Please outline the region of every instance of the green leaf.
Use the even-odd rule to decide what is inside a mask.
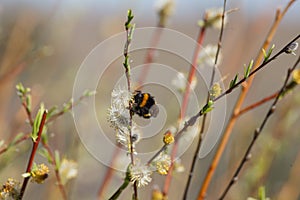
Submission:
[[[24,94],[25,93],[25,89],[22,83],[18,83],[16,86],[17,92],[21,93],[19,94]]]
[[[201,28],[205,26],[205,24],[206,24],[204,20],[199,20],[197,24],[199,24],[197,25],[201,27]]]
[[[206,114],[212,110],[213,108],[213,103],[215,103],[211,100],[202,108],[201,112],[202,114]]]
[[[262,62],[266,62],[270,57],[274,48],[275,48],[275,45],[273,44],[270,49],[269,49],[267,53],[266,52],[263,48],[262,50],[264,55],[264,61]]]
[[[35,142],[38,136],[38,133],[39,129],[43,114],[45,110],[43,103],[42,105],[41,103],[40,108],[34,120],[34,123],[33,124],[31,137],[34,142]]]
[[[42,143],[47,144],[48,144],[48,137],[47,130],[47,126],[44,126],[43,131],[41,136],[42,142]]]
[[[25,93],[27,93],[31,92],[31,89],[29,88],[25,88]]]
[[[134,17],[132,13],[132,11],[130,8],[127,13],[127,20],[125,24],[126,29],[129,29],[131,26],[131,24],[130,24],[132,20]]]
[[[60,156],[59,151],[55,150],[54,154],[55,152],[55,155],[56,169],[59,170],[61,164],[60,160]]]
[[[267,57],[267,53],[266,53],[265,49],[262,48],[262,51],[264,55],[264,59],[265,58]]]
[[[85,97],[89,97],[92,96],[96,94],[96,91],[85,90],[83,93],[84,98]]]
[[[31,113],[31,101],[32,103],[31,99],[31,95],[29,93],[26,97],[26,104],[27,108]]]
[[[265,187],[261,186],[259,189],[258,193],[259,199],[260,200],[266,200]]]
[[[38,166],[34,161],[33,163],[33,167],[32,165],[31,171],[35,171],[38,170]]]
[[[252,68],[254,62],[253,59],[252,59],[248,65],[247,68],[245,65],[244,76],[246,78],[248,78]]]
[[[25,95],[25,94],[30,92],[32,90],[29,88],[25,88],[22,83],[19,83],[16,85],[17,93],[20,97],[21,96]]]
[[[50,118],[57,113],[58,113],[58,107],[56,106],[52,106],[54,107],[50,108],[49,112],[48,110],[47,119],[49,119]]]
[[[66,112],[70,110],[73,104],[73,99],[70,99],[69,102],[65,103],[63,108],[63,112]]]
[[[231,88],[235,86],[238,81],[238,74],[236,74],[233,80],[231,80],[229,88]]]

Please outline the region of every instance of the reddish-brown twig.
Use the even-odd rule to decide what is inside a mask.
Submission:
[[[252,110],[257,107],[277,97],[278,93],[279,92],[275,92],[275,93],[260,100],[240,110],[238,114],[236,115],[240,115],[244,114],[249,111]]]
[[[114,172],[114,168],[112,167],[116,164],[114,163],[118,160],[117,159],[120,152],[121,146],[118,142],[117,146],[114,151],[112,159],[109,166],[110,166],[105,175],[104,180],[101,184],[101,185],[98,191],[98,199],[100,200],[104,198],[103,196],[104,196],[103,194],[106,188],[109,183]]]
[[[187,85],[186,86],[180,113],[179,119],[180,123],[183,119],[186,113],[189,97],[190,96],[191,84],[195,76],[196,71],[197,67],[198,58],[204,38],[206,30],[206,26],[203,26],[200,30],[197,40],[197,44],[195,48],[192,62],[189,73]],[[167,176],[165,180],[163,191],[164,196],[167,196],[169,191],[170,185],[172,179],[173,163],[172,163],[169,169]],[[173,161],[177,152],[178,145],[178,141],[176,140],[173,147],[171,154],[171,160]],[[206,18],[205,16],[204,19]]]
[[[196,164],[197,159],[198,161],[198,156],[204,135],[205,126],[206,118],[206,114],[204,114],[202,121],[201,129],[199,133],[199,136],[197,144],[192,161],[188,177],[188,180],[185,189],[183,197],[183,199],[187,199],[188,192],[190,185],[194,172],[194,171]],[[224,22],[226,7],[226,0],[224,0],[223,6],[223,10],[221,20],[221,28],[219,36],[218,45],[213,68],[211,76],[210,88],[213,86],[218,59],[221,47],[223,34],[224,30]],[[209,91],[207,95],[207,99],[206,103],[208,104],[208,103],[210,99],[210,93]]]
[[[291,44],[300,38],[300,34],[294,38],[286,45],[276,54],[270,58],[269,59],[268,61],[262,63],[257,69],[250,73],[248,77],[246,78],[241,79],[241,80],[214,99],[212,99],[213,104],[215,102],[216,102],[225,96],[229,94],[247,81],[249,77],[253,76],[256,73],[266,67],[266,65],[273,61],[277,58],[282,54],[285,53],[285,49]],[[208,104],[207,104],[203,106],[200,111],[186,121],[182,129],[181,129],[176,133],[174,137],[176,142],[179,139],[183,133],[187,130],[187,128],[195,124],[195,123],[197,119],[205,114],[205,108],[207,108]],[[159,154],[161,152],[165,150],[168,145],[164,144],[150,160],[154,160]]]
[[[28,139],[29,137],[30,139],[30,133],[28,134],[26,134],[22,136],[22,137],[15,141],[10,142],[6,147],[0,150],[0,155],[8,150],[12,145],[16,145]]]
[[[26,112],[27,116],[28,119],[31,127],[32,127],[34,122],[33,121],[33,120],[30,109],[29,108],[25,101],[25,99],[22,103],[22,105],[24,108]]]
[[[36,154],[39,143],[41,139],[41,134],[42,136],[43,129],[45,125],[47,113],[47,110],[45,110],[43,114],[39,128],[36,141],[33,141],[33,145],[31,153],[27,166],[26,173],[30,173],[34,160],[34,158]],[[26,187],[30,178],[30,175],[29,177],[25,177],[21,188],[20,195],[19,199],[22,199],[26,189]]]
[[[24,61],[20,63],[19,64],[12,68],[3,75],[0,78],[0,85],[2,85],[9,80],[10,80],[15,77],[22,72],[25,67],[26,67],[27,63]]]
[[[287,87],[288,81],[293,71],[299,63],[300,61],[300,56],[299,56],[293,67],[289,68],[283,85],[281,88],[274,101],[270,107],[268,111],[259,128],[258,128],[254,131],[253,138],[246,151],[242,159],[235,172],[226,188],[219,199],[219,200],[223,200],[234,183],[236,183],[238,176],[246,162],[250,159],[251,155],[251,151],[254,145],[261,133],[271,115],[274,113],[275,109],[281,95],[282,94],[286,91]]]
[[[67,198],[66,192],[64,187],[61,181],[61,178],[59,172],[57,168],[56,162],[53,154],[48,144],[47,144],[43,141],[42,143],[45,148],[47,151],[51,159],[51,163],[54,167],[55,169],[55,173],[58,185],[59,188],[64,200],[68,199]],[[32,117],[31,112],[25,100],[23,100],[22,103],[27,115],[27,117],[30,122],[32,128],[34,123]],[[45,122],[46,125],[49,121],[50,122],[60,116],[64,113],[65,113],[65,110],[63,110],[54,115]],[[86,96],[81,96],[79,100],[75,103],[70,105],[69,109],[71,109],[73,105],[74,106],[76,105]],[[30,134],[28,134],[27,137],[28,139],[30,136]],[[20,142],[23,141],[22,139]]]
[[[59,172],[59,168],[57,168],[57,164],[53,153],[49,145],[43,141],[42,142],[43,147],[47,150],[48,154],[51,159],[51,163],[53,166],[55,170],[55,175],[57,180],[57,184],[64,200],[67,200],[67,192],[66,194],[65,188],[61,181],[61,178]]]

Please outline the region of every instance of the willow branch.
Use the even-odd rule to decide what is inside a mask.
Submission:
[[[238,113],[245,99],[250,87],[252,84],[254,76],[251,76],[261,69],[267,64],[273,60],[278,56],[284,52],[284,48],[288,46],[290,43],[287,45],[271,59],[264,63],[260,64],[263,59],[264,55],[260,50],[260,52],[255,60],[254,66],[254,70],[250,73],[250,78],[247,82],[242,89],[241,93],[238,99],[233,112],[229,121],[226,128],[215,155],[210,166],[208,171],[205,177],[198,196],[198,200],[203,200],[206,196],[206,192],[209,186],[212,179],[214,173],[219,163],[221,157],[223,153],[231,134],[233,128],[238,118],[236,114]],[[289,8],[294,2],[294,0],[291,0],[287,5],[283,11],[277,10],[274,23],[273,23],[265,40],[262,46],[263,49],[267,49],[275,34],[281,20]],[[217,98],[220,98],[227,93],[232,91],[228,90]],[[299,38],[299,35],[291,42],[291,43]],[[244,79],[239,82],[245,82],[245,77]],[[234,89],[235,87],[231,88]]]
[[[276,104],[277,104],[281,96],[286,90],[288,81],[293,71],[299,63],[300,61],[300,55],[292,68],[289,68],[283,85],[280,90],[271,106],[270,107],[268,111],[259,128],[258,128],[254,131],[253,138],[246,151],[246,152],[243,157],[235,172],[226,188],[219,199],[219,200],[223,200],[227,194],[230,189],[237,180],[238,176],[246,162],[251,158],[251,151],[258,138],[266,124],[271,115],[273,114],[276,108]]]
[[[188,178],[186,186],[184,192],[183,199],[187,199],[188,192],[191,182],[194,173],[195,165],[196,167],[196,162],[198,158],[198,154],[200,150],[204,134],[205,127],[206,117],[208,115],[204,114],[202,121],[201,129],[199,134],[199,138],[197,144],[196,149],[194,153],[192,163],[190,169]],[[224,22],[226,7],[226,0],[224,0],[223,9],[221,20],[221,28],[219,36],[218,45],[216,54],[213,68],[211,76],[211,80],[209,88],[212,88],[214,82],[215,74],[216,69],[218,60],[219,54],[221,48],[222,40],[224,29]],[[207,102],[207,105],[210,99],[210,92],[208,92],[206,104]]]
[[[187,108],[189,97],[190,96],[191,84],[195,76],[196,71],[197,67],[198,56],[201,50],[201,46],[203,42],[206,31],[206,26],[203,26],[200,30],[197,40],[197,44],[195,48],[192,62],[189,73],[188,80],[183,98],[180,115],[179,118],[180,122],[182,121],[185,115]],[[166,177],[163,190],[163,194],[166,196],[168,194],[172,177],[173,166],[173,162],[172,162],[170,167],[168,171],[167,177]],[[177,151],[178,145],[177,141],[176,139],[171,153],[171,160],[173,161],[175,157]],[[158,152],[162,152],[167,146],[165,146]]]
[[[47,110],[45,110],[43,114],[42,119],[40,124],[38,133],[36,141],[33,141],[33,145],[30,157],[28,163],[26,171],[26,173],[30,173],[34,160],[34,158],[36,154],[39,143],[41,139],[41,134],[42,136],[43,129],[45,125],[47,113]],[[30,178],[30,176],[26,177],[25,177],[21,188],[20,195],[19,199],[22,199],[26,189],[26,187]]]
[[[284,53],[286,51],[284,51],[288,46],[299,38],[300,38],[300,34],[299,34],[280,50],[277,54],[272,57],[266,62],[262,63],[254,73],[250,73],[248,77],[247,78],[243,78],[242,80],[238,82],[230,88],[225,91],[216,98],[211,100],[213,101],[211,102],[215,102],[219,100],[225,96],[229,94],[236,89],[242,84],[250,77],[264,68],[269,63],[274,60],[280,55]],[[205,114],[204,111],[208,104],[207,104],[203,106],[202,109],[188,120],[185,123],[182,129],[181,129],[174,135],[175,143],[187,129],[189,127],[194,125],[198,118],[204,115]],[[153,157],[150,158],[150,160],[154,160],[156,157],[157,156],[166,149],[168,145],[164,144]]]

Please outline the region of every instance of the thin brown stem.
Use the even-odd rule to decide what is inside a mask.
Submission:
[[[242,91],[246,91],[246,87],[248,92],[249,88],[249,83],[251,79],[251,84],[254,76],[253,75],[257,72],[262,69],[268,64],[274,60],[280,55],[284,53],[285,53],[286,48],[292,44],[294,42],[300,38],[300,34],[299,34],[290,42],[285,46],[277,53],[269,59],[261,64],[257,67],[250,73],[248,77],[245,77],[243,78],[238,82],[230,88],[224,92],[216,98],[214,99],[215,101],[218,100],[224,96],[232,92],[231,90],[236,88],[247,80],[247,84],[244,85],[244,90]]]
[[[55,120],[59,117],[66,113],[66,112],[71,110],[71,109],[79,104],[86,96],[84,95],[82,96],[80,96],[80,98],[69,106],[67,110],[63,109],[57,113],[53,114],[50,118],[47,119],[46,123],[49,123]]]
[[[246,152],[243,157],[235,172],[226,188],[219,199],[219,200],[223,200],[226,196],[230,189],[238,179],[238,176],[246,162],[250,159],[251,155],[251,151],[258,138],[266,124],[271,115],[273,114],[276,108],[276,104],[277,104],[280,98],[281,94],[283,94],[287,88],[287,84],[290,77],[293,71],[299,63],[300,61],[300,55],[292,68],[289,68],[283,85],[280,90],[271,106],[270,107],[268,111],[259,128],[258,128],[254,131],[253,138],[246,151]]]
[[[0,150],[0,156],[3,152],[4,154],[12,145],[16,145],[28,139],[29,137],[30,139],[30,133],[23,135],[22,137],[15,141],[10,142],[6,147]]]
[[[24,108],[26,112],[31,128],[32,127],[34,122],[33,121],[32,115],[30,110],[28,106],[25,101],[26,100],[23,100],[22,105]]]
[[[139,77],[138,84],[138,88],[142,87],[143,83],[146,78],[147,77],[150,65],[152,62],[154,57],[155,49],[160,40],[161,34],[163,29],[162,28],[164,27],[159,27],[159,24],[157,29],[155,29],[155,32],[151,41],[151,45],[149,45],[153,48],[148,49],[147,52],[144,62],[145,65],[144,65],[141,73]],[[110,167],[106,173],[104,180],[101,185],[98,191],[98,199],[101,199],[105,190],[105,189],[109,183],[114,171],[115,170],[111,167]],[[114,156],[112,157],[111,164],[110,166],[113,166],[116,161],[118,155],[120,151],[119,144],[117,144],[118,146],[119,147],[115,149]]]
[[[124,49],[124,61],[123,65],[125,69],[125,73],[126,75],[128,92],[131,93],[131,76],[129,60],[129,49],[132,39],[134,27],[135,26],[131,24],[131,21],[133,18],[131,10],[129,10],[128,13],[128,19],[126,23],[125,22],[126,37],[126,41]],[[130,116],[129,123],[129,142],[130,140],[129,148],[131,161],[131,165],[135,165],[134,154],[134,150],[132,134],[132,119],[133,115],[132,108],[132,104],[130,100],[129,105],[129,112]],[[134,192],[133,195],[133,199],[136,200],[138,199],[137,183],[136,180],[133,184],[133,188]]]
[[[258,107],[263,104],[277,97],[278,93],[279,92],[275,92],[275,93],[260,100],[240,110],[237,114],[238,116],[241,115],[242,115],[249,111],[254,109],[254,108]]]
[[[255,69],[250,73],[250,77],[246,85],[245,83],[243,89],[241,92],[240,96],[239,96],[233,112],[220,142],[218,148],[210,166],[207,173],[205,177],[198,196],[198,200],[203,200],[206,196],[206,194],[214,173],[219,163],[221,157],[227,144],[234,126],[238,118],[236,114],[239,112],[242,105],[245,99],[250,87],[252,84],[254,76],[251,76],[256,72],[264,67],[264,65],[270,62],[278,56],[284,52],[284,47],[281,51],[266,62],[260,64],[264,57],[262,51],[258,51],[260,52],[255,60],[253,69]],[[294,1],[295,0],[291,0],[282,12],[279,10],[277,10],[274,23],[272,25],[267,36],[263,45],[262,46],[263,49],[268,49],[269,46],[275,34],[281,20],[284,16],[287,11]],[[226,95],[227,92],[232,92],[227,90],[227,91],[218,97],[219,98]],[[239,83],[243,82],[247,79],[243,78]],[[300,35],[298,35],[294,41],[298,39]],[[288,44],[287,46],[291,43]]]
[[[51,163],[53,166],[55,170],[55,175],[57,180],[57,184],[60,191],[64,200],[67,200],[67,194],[65,190],[65,188],[61,181],[61,178],[59,173],[59,169],[57,168],[57,164],[53,153],[50,147],[47,143],[43,142],[42,143],[44,147],[47,151],[51,159]]]
[[[59,172],[56,166],[56,162],[53,154],[48,144],[42,142],[43,146],[44,146],[48,153],[51,158],[51,163],[55,168],[55,173],[59,189],[62,195],[64,200],[68,199],[67,198],[66,192],[64,187],[62,183],[61,182],[61,178],[59,174]],[[33,127],[33,122],[34,124],[32,117],[31,112],[28,107],[25,101],[23,101],[22,104],[26,111],[28,119],[30,122],[31,127]],[[45,124],[54,120],[66,112],[65,110],[62,110],[47,120],[46,120]],[[78,104],[84,97],[85,96],[81,96],[79,100],[75,103],[70,105],[69,110],[74,106]],[[27,136],[30,137],[30,135]]]
[[[197,67],[198,57],[199,53],[200,53],[206,30],[205,26],[200,29],[199,34],[197,40],[197,44],[195,48],[192,62],[189,73],[187,85],[186,86],[180,113],[179,120],[181,122],[185,116],[188,104],[189,96],[190,96],[191,84],[195,76],[196,71]],[[172,178],[173,164],[173,162],[172,163],[168,171],[167,177],[166,177],[164,185],[163,193],[166,197],[168,194]],[[175,157],[176,153],[177,153],[178,145],[177,141],[176,139],[171,153],[171,160],[173,161]]]
[[[203,109],[207,106],[207,105],[208,104],[204,105],[200,111],[189,119],[189,120],[185,122],[184,127],[177,132],[174,137],[176,143],[182,134],[186,131],[188,127],[193,126],[198,118],[204,115]],[[225,96],[229,94],[239,86],[243,84],[246,80],[249,80],[246,78],[244,78],[231,88],[228,89],[216,98],[211,100],[214,102],[215,102],[219,100]],[[266,63],[269,63],[274,60],[280,55],[284,53],[284,49],[299,38],[300,38],[300,35],[298,35],[290,42],[285,46],[274,56],[267,61],[270,61]],[[163,145],[153,157],[149,160],[153,160],[156,158],[154,157],[160,154],[158,152],[162,152],[167,146],[168,145]],[[264,63],[262,63],[258,68],[260,69],[256,70],[255,69],[255,73],[259,72],[262,69],[267,65]],[[216,165],[212,165],[214,166],[208,170],[215,170]],[[204,195],[203,197],[199,197],[198,195],[198,198],[202,199],[206,196]],[[249,77],[253,75],[254,75],[254,73],[250,73]]]
[[[26,173],[30,173],[34,160],[34,158],[36,154],[39,143],[41,139],[41,134],[42,136],[43,129],[45,125],[47,113],[47,110],[45,110],[43,114],[42,119],[40,124],[38,133],[36,141],[33,141],[33,145],[31,153],[27,166]],[[26,187],[30,178],[30,175],[29,177],[25,177],[21,188],[20,195],[19,199],[22,199],[26,189]]]
[[[114,170],[113,166],[114,166],[120,152],[121,145],[118,143],[116,148],[115,149],[113,154],[112,159],[109,165],[110,166],[105,175],[104,180],[101,184],[101,185],[98,191],[98,199],[100,200],[104,198],[103,195],[104,192],[106,188],[109,183],[114,172]]]
[[[205,113],[202,120],[202,122],[201,129],[199,133],[199,137],[191,165],[187,182],[184,192],[183,198],[184,200],[187,199],[188,191],[190,186],[197,160],[198,160],[198,154],[200,150],[202,142],[204,136],[205,124],[207,115]],[[213,86],[218,59],[221,47],[223,34],[224,30],[224,21],[226,9],[226,0],[224,0],[222,16],[221,23],[221,28],[219,36],[218,45],[216,54],[213,68],[211,76],[210,88]],[[210,93],[209,91],[207,95],[207,99],[206,103],[208,104],[208,103],[210,99]]]
[[[205,26],[201,28],[197,39],[197,44],[195,48],[193,57],[192,64],[190,67],[189,75],[188,77],[188,81],[186,85],[185,91],[181,108],[180,119],[181,120],[183,119],[185,115],[187,110],[188,102],[191,90],[191,84],[193,80],[195,77],[195,75],[197,67],[198,57],[201,50],[202,45],[206,31],[206,27]]]
[[[11,68],[11,70],[7,71],[5,74],[0,77],[0,85],[3,85],[8,81],[15,77],[22,72],[25,67],[27,66],[27,62],[23,61],[24,62],[21,62],[17,65],[16,66]]]
[[[62,195],[64,200],[65,200],[67,199],[67,195],[64,187],[62,183],[61,182],[61,178],[58,170],[56,167],[56,162],[53,154],[48,144],[42,142],[43,145],[48,152],[48,153],[52,160],[52,163],[50,164],[53,164],[55,168],[55,173],[59,189]],[[28,107],[25,101],[23,101],[22,104],[26,111],[28,119],[30,122],[31,127],[33,127],[33,122],[34,124],[32,117],[31,112]],[[62,110],[47,120],[45,119],[46,120],[45,123],[46,124],[54,120],[66,112],[63,110]],[[77,102],[71,105],[69,109],[72,109],[72,107],[78,104],[85,96],[81,96]],[[28,134],[27,137],[28,139],[30,136],[30,134]]]

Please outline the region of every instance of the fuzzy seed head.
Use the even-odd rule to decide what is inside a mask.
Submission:
[[[59,173],[61,177],[61,181],[64,186],[69,180],[74,178],[77,177],[78,173],[78,165],[75,161],[69,160],[64,158],[61,163],[59,169]]]
[[[131,182],[136,182],[138,187],[141,187],[147,185],[152,181],[151,174],[152,176],[152,172],[149,167],[145,165],[141,165],[139,161],[136,165],[132,165],[130,168],[130,178]]]

